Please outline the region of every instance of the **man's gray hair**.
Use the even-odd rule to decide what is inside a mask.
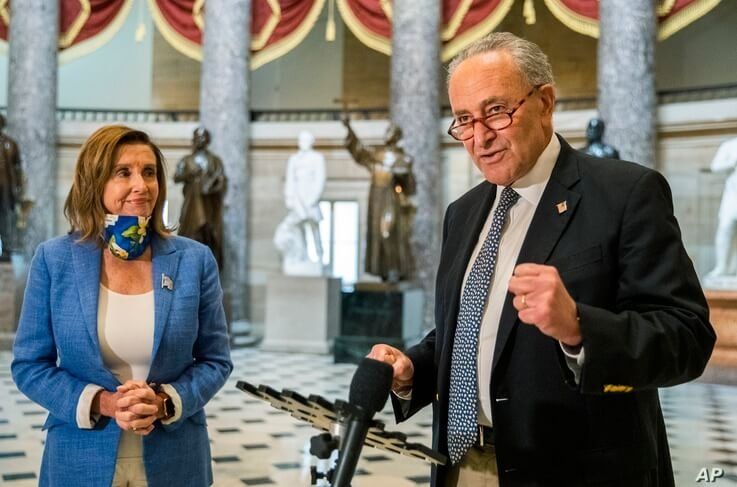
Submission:
[[[515,61],[524,79],[532,86],[554,83],[552,68],[546,54],[534,43],[508,32],[493,32],[471,44],[453,58],[449,64],[447,81],[449,81],[453,73],[462,62],[476,55],[488,52],[500,50],[508,52]]]

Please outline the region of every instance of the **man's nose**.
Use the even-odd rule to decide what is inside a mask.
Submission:
[[[474,120],[473,124],[474,134],[474,144],[478,147],[488,148],[496,137],[497,135],[496,130],[490,129],[483,123],[479,120]]]

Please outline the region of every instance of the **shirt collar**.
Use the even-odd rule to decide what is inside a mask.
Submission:
[[[520,197],[536,207],[549,180],[561,149],[560,143],[554,131],[549,142],[530,171],[526,174],[514,182],[511,186],[520,196]]]

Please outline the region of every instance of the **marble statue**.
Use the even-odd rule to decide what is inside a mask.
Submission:
[[[598,118],[592,118],[588,123],[586,131],[587,146],[582,150],[586,153],[596,157],[604,158],[619,159],[619,153],[615,148],[603,142],[602,140],[605,128],[605,124],[604,121]]]
[[[284,275],[300,275],[319,276],[324,274],[323,251],[319,229],[319,224],[322,219],[319,204],[325,184],[326,175],[325,160],[321,154],[313,149],[314,137],[309,131],[301,131],[298,137],[299,150],[288,158],[284,191],[285,203],[288,211],[287,215],[277,228],[274,238],[274,244],[283,256],[282,267]]]
[[[184,184],[183,190],[184,200],[180,214],[178,234],[188,237],[203,243],[211,249],[221,269],[223,264],[222,244],[223,240],[223,201],[227,186],[227,180],[222,162],[220,158],[208,150],[210,139],[210,134],[205,128],[200,126],[193,133],[193,152],[181,159],[177,165],[174,177],[175,182]]]
[[[347,117],[342,120],[347,130],[345,145],[355,161],[369,170],[371,174],[371,183],[369,195],[365,263],[365,271],[370,274],[377,275],[385,282],[397,282],[410,279],[414,270],[413,259],[410,244],[412,220],[416,209],[411,198],[417,190],[412,169],[412,159],[404,150],[401,143],[402,132],[400,127],[390,123],[386,133],[384,146],[370,149],[365,147],[354,132]]]
[[[722,143],[711,163],[710,168],[712,172],[719,172],[732,171],[726,179],[718,215],[718,224],[715,239],[715,248],[716,262],[715,267],[705,276],[705,284],[711,287],[737,287],[737,260],[735,256],[737,252],[737,244],[735,240],[737,227],[737,137]]]
[[[23,176],[19,152],[16,142],[2,132],[5,126],[5,118],[0,114],[0,260],[10,260],[10,251],[18,245],[18,228],[23,225],[19,220],[23,212]]]

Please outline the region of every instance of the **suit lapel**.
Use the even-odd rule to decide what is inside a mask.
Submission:
[[[574,150],[560,136],[561,150],[548,183],[541,197],[519,253],[517,264],[524,263],[535,263],[542,264],[546,262],[570,221],[577,208],[581,195],[569,189],[579,180],[578,166]],[[512,295],[508,292],[505,302],[499,324],[492,367],[492,374],[503,352],[510,334],[517,322],[518,318],[517,312],[512,305]],[[565,201],[565,210],[561,212],[558,205]]]
[[[93,349],[101,365],[102,361],[100,350],[97,326],[97,317],[100,281],[101,259],[101,249],[95,242],[87,240],[75,243],[71,246],[74,274],[73,280],[76,284],[78,292],[82,317],[87,331],[93,344]],[[78,234],[73,236],[78,239]]]
[[[152,242],[152,271],[155,311],[154,340],[152,354],[152,362],[153,364],[167,323],[176,284],[176,276],[178,268],[180,254],[176,250],[171,240],[157,237],[153,237]]]
[[[496,195],[496,186],[489,183],[484,183],[483,191],[478,198],[478,204],[473,205],[473,210],[465,214],[459,214],[454,217],[459,220],[449,226],[449,232],[455,232],[454,236],[448,234],[447,239],[458,239],[455,245],[455,249],[449,249],[453,259],[448,275],[446,291],[447,300],[446,319],[445,348],[451,345],[457,323],[460,299],[460,291],[467,266]]]

